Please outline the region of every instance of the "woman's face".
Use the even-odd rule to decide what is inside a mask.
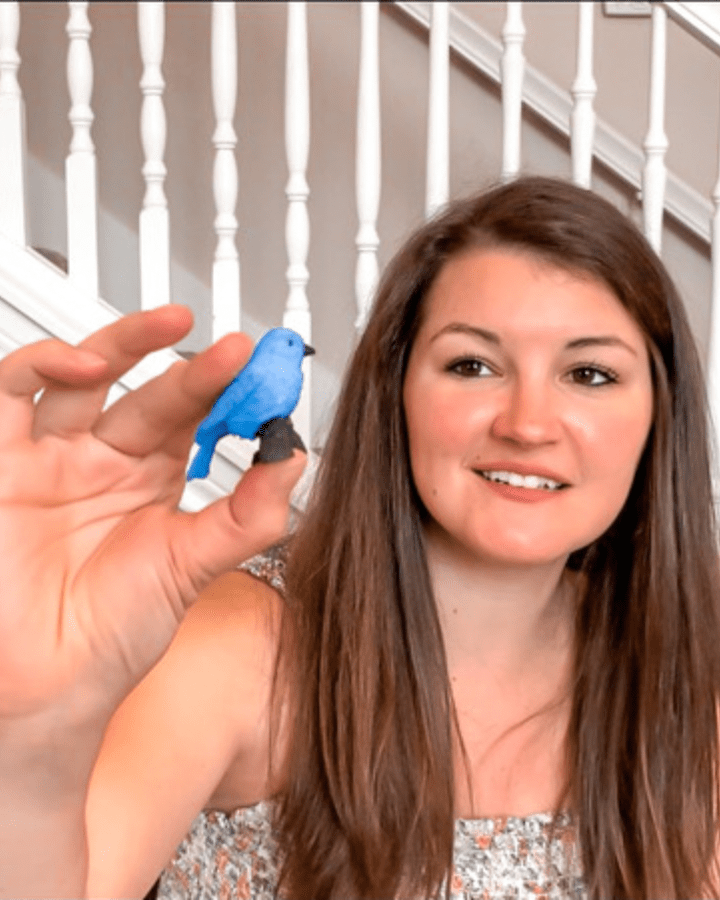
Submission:
[[[412,472],[417,491],[431,518],[427,528],[464,552],[489,561],[525,565],[555,562],[596,539],[612,524],[626,500],[653,418],[653,392],[649,359],[643,334],[611,290],[600,281],[571,274],[528,253],[506,249],[471,250],[448,261],[435,280],[426,299],[424,317],[410,354],[403,393]]]

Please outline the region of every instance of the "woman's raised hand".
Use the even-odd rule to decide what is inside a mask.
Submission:
[[[52,340],[24,347],[0,361],[0,558],[3,562],[0,601],[0,725],[50,714],[54,722],[102,722],[167,648],[184,613],[196,594],[214,577],[276,540],[285,528],[290,491],[302,472],[304,456],[298,453],[288,462],[254,465],[231,495],[192,515],[176,509],[185,484],[185,469],[195,430],[216,397],[247,360],[252,347],[245,335],[229,335],[188,362],[182,361],[102,411],[110,385],[147,353],[175,343],[191,328],[191,315],[184,307],[170,306],[126,317],[93,334],[77,348]]]

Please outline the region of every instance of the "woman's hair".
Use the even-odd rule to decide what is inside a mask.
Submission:
[[[288,782],[279,807],[278,825],[283,855],[282,885],[291,897],[336,900],[438,896],[452,866],[455,772],[459,740],[440,626],[424,552],[421,505],[412,481],[402,400],[404,374],[430,286],[447,260],[473,248],[499,247],[529,253],[580,276],[590,276],[608,285],[646,336],[654,387],[654,420],[628,499],[609,531],[571,558],[585,588],[577,606],[571,709],[567,743],[567,788],[557,807],[567,802],[576,819],[585,879],[591,900],[698,898],[708,887],[718,828],[719,584],[717,535],[714,523],[703,377],[682,304],[665,269],[640,232],[614,206],[589,191],[555,179],[528,176],[456,203],[415,232],[387,268],[368,322],[349,367],[308,510],[294,538],[288,565],[289,608],[279,656],[278,680],[289,689],[291,741]]]

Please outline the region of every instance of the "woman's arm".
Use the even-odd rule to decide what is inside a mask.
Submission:
[[[250,341],[232,334],[187,362],[183,361],[105,409],[107,393],[113,382],[149,352],[175,343],[191,328],[191,315],[184,308],[169,306],[126,317],[90,336],[78,349],[54,340],[22,348],[0,361],[0,554],[3,564],[0,624],[0,897],[82,897],[86,888],[87,852],[84,822],[87,787],[105,730],[118,705],[163,655],[197,594],[220,574],[277,539],[285,527],[289,494],[305,463],[301,453],[286,462],[253,466],[232,493],[193,516],[176,509],[185,484],[185,467],[197,424],[250,354]]]
[[[87,784],[87,774],[99,742],[99,734],[90,729],[65,735],[57,732],[49,719],[36,718],[31,722],[4,723],[0,735],[0,896],[7,898],[78,898],[83,896],[87,867],[84,809]]]
[[[232,806],[249,805],[272,794],[278,787],[268,776],[268,708],[282,601],[272,589],[246,574],[238,571],[219,578],[202,593],[185,619],[167,653],[121,705],[109,725],[91,781],[87,816],[90,854],[88,896],[112,898],[142,897],[159,875],[199,812],[211,802],[215,791],[230,770],[242,772],[242,777],[232,779]]]

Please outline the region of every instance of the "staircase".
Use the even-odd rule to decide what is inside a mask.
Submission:
[[[50,334],[73,342],[122,313],[174,300],[191,306],[198,325],[180,347],[154,354],[120,380],[113,397],[141,383],[184,353],[240,326],[254,337],[280,322],[296,329],[318,349],[296,419],[310,446],[321,448],[345,359],[367,312],[379,271],[410,229],[453,197],[522,171],[556,174],[593,187],[638,220],[680,284],[706,368],[715,422],[720,424],[720,337],[718,255],[711,252],[720,220],[717,150],[720,76],[720,3],[653,2],[648,15],[609,15],[611,6],[629,13],[649,4],[621,3],[303,3],[16,3],[0,2],[0,353]],[[229,437],[221,445],[209,479],[188,485],[182,505],[196,509],[228,490],[253,454],[250,444]],[[297,492],[299,505],[312,473]]]

